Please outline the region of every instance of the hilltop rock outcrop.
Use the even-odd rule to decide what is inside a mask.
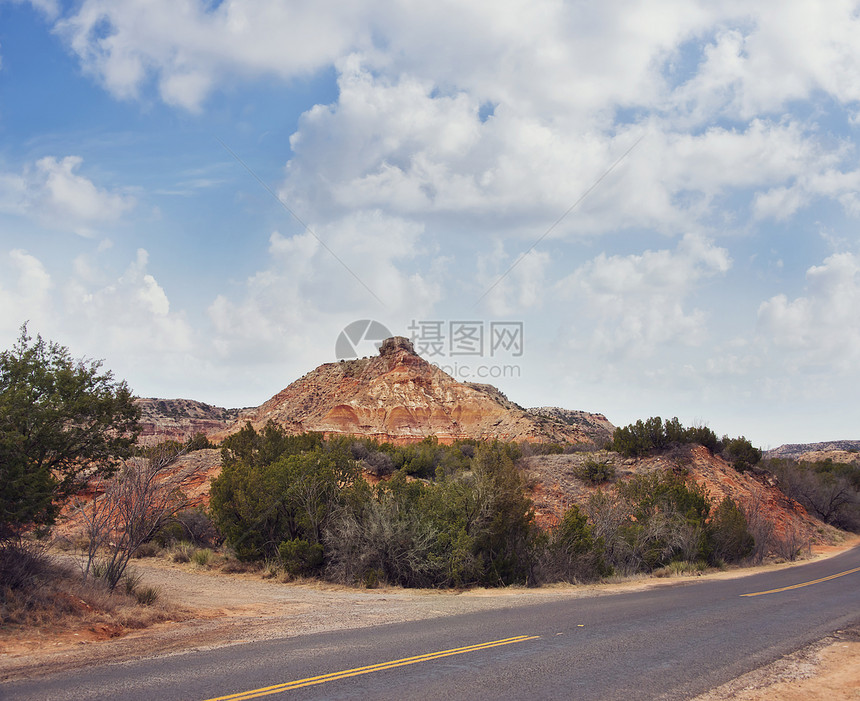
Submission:
[[[445,444],[464,438],[533,441],[586,442],[604,435],[610,425],[603,416],[577,412],[581,421],[567,421],[558,417],[530,412],[510,401],[497,389],[489,385],[459,382],[415,353],[412,343],[402,336],[383,340],[378,356],[322,365],[293,383],[256,409],[241,410],[233,427],[214,435],[219,438],[241,428],[248,421],[258,430],[271,420],[293,432],[318,431],[327,434],[353,434],[397,443],[416,442],[432,435]]]

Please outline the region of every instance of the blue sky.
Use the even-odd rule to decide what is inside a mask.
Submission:
[[[446,342],[468,322],[490,337],[494,322],[522,322],[522,354],[485,344],[482,355],[454,356],[450,344],[430,360],[456,370],[460,379],[490,381],[524,406],[548,405],[602,412],[617,425],[651,415],[676,416],[764,445],[859,437],[856,392],[860,383],[860,161],[860,2],[610,1],[306,2],[134,0],[0,1],[0,343],[8,348],[22,323],[88,357],[99,358],[141,396],[188,397],[224,406],[257,405],[320,363],[334,360],[338,333],[354,320],[372,319],[405,336],[416,322],[441,322]]]

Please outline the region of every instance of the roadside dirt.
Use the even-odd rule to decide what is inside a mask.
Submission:
[[[806,647],[767,666],[753,671],[698,697],[692,701],[771,701],[776,698],[782,701],[836,701],[860,699],[860,625],[849,629],[839,631],[823,640]]]
[[[602,595],[674,585],[686,578],[635,579],[617,583],[583,586],[556,586],[543,588],[471,589],[463,592],[388,588],[362,590],[315,582],[285,584],[275,580],[263,580],[259,574],[228,574],[150,559],[135,562],[144,584],[159,587],[162,597],[177,614],[175,619],[121,635],[122,631],[92,627],[55,635],[37,634],[0,637],[0,680],[37,677],[96,663],[118,662],[131,659],[310,633],[432,618],[558,599]],[[860,631],[848,631],[746,676],[704,697],[700,701],[787,699],[860,699]],[[788,563],[711,574],[715,578],[741,577],[792,564]],[[858,537],[835,546],[821,548],[814,557],[828,557],[860,542]]]

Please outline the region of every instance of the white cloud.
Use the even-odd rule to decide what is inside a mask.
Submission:
[[[621,129],[612,135],[578,130],[559,120],[523,115],[501,104],[486,122],[479,118],[480,101],[464,92],[436,95],[434,83],[403,75],[396,82],[374,74],[354,55],[341,65],[339,102],[328,107],[316,106],[304,114],[291,141],[294,155],[288,166],[283,196],[310,212],[345,212],[372,205],[405,217],[468,216],[475,233],[516,233],[525,226],[535,236],[595,184],[601,174],[643,135],[641,143],[551,235],[602,233],[628,227],[650,227],[673,235],[692,230],[711,230],[715,211],[726,198],[742,192],[758,218],[787,216],[808,202],[812,194],[842,199],[849,209],[856,175],[838,170],[851,154],[843,145],[829,146],[797,122],[756,119],[741,128],[712,127],[695,134],[674,131],[672,124],[654,118],[646,125]]]
[[[726,273],[732,264],[726,250],[699,236],[687,234],[679,243],[676,250],[660,250],[625,256],[608,256],[601,254],[575,271],[558,285],[558,293],[578,311],[577,318],[586,315],[597,320],[586,342],[580,341],[596,355],[606,354],[639,357],[651,355],[659,348],[677,345],[697,346],[707,338],[706,314],[702,309],[687,309],[687,299],[703,279]]]
[[[409,319],[419,318],[429,310],[440,295],[439,281],[430,272],[422,274],[405,272],[420,250],[421,227],[374,211],[358,213],[316,228],[318,238],[308,232],[286,237],[276,232],[270,238],[270,265],[248,278],[238,301],[220,294],[208,310],[214,329],[213,346],[225,363],[246,363],[251,358],[263,363],[282,362],[289,356],[297,368],[312,367],[320,362],[319,347],[334,346],[337,335],[346,324],[358,318],[375,318],[390,328],[405,330]]]
[[[0,172],[0,212],[29,217],[46,226],[62,230],[69,230],[84,236],[90,236],[98,225],[114,222],[135,205],[134,198],[127,194],[97,187],[92,181],[77,172],[84,161],[79,156],[68,156],[60,160],[53,157],[44,157],[31,166],[26,166],[22,173]]]
[[[234,0],[213,6],[201,0],[128,0],[120,4],[106,0],[85,0],[56,25],[85,65],[119,96],[136,95],[149,75],[155,77],[166,100],[188,107],[196,106],[216,84],[247,76],[274,75],[285,79],[333,64],[351,52],[360,51],[372,61],[373,70],[390,75],[411,74],[447,89],[453,86],[483,100],[515,105],[529,113],[565,113],[577,120],[611,119],[616,106],[675,110],[707,116],[717,110],[747,119],[820,91],[848,104],[860,98],[860,51],[855,40],[860,23],[851,0],[814,4],[801,0],[767,3],[660,0],[618,0],[602,3],[571,4],[540,0],[456,0],[420,4],[313,2],[269,3],[264,0]],[[705,42],[698,64],[687,68],[680,50],[693,42]],[[178,101],[176,79],[189,78],[193,88]],[[55,6],[50,0],[37,4]]]
[[[830,255],[821,265],[810,267],[806,273],[807,293],[792,300],[782,293],[760,304],[758,318],[760,331],[792,373],[817,368],[819,373],[823,367],[839,373],[855,372],[860,355],[860,265],[860,257],[853,253],[846,252]]]
[[[85,0],[74,11],[57,23],[56,28],[78,55],[85,69],[98,77],[111,92],[122,98],[137,97],[149,77],[156,79],[162,98],[169,103],[196,111],[217,80],[234,80],[238,77],[273,75],[285,79],[309,73],[329,64],[361,40],[366,31],[365,12],[360,4],[301,0],[287,4],[273,3],[262,0],[237,0],[221,3],[212,9],[211,4],[197,0],[129,0],[118,4],[109,0]]]
[[[0,268],[3,272],[2,278],[6,283],[0,283],[0,329],[8,333],[17,330],[21,324],[30,321],[34,326],[49,322],[52,317],[50,298],[53,283],[50,275],[40,261],[25,251],[15,248],[7,254],[6,261],[0,261]]]
[[[790,101],[808,99],[817,92],[826,93],[839,103],[852,104],[860,98],[860,46],[856,40],[860,24],[855,1],[843,0],[814,4],[801,0],[788,0],[780,3],[722,3],[724,10],[713,41],[705,48],[703,60],[694,77],[677,91],[671,101],[677,106],[701,119],[711,119],[715,112],[737,119],[748,120],[758,115],[782,111]]]
[[[98,257],[79,256],[67,272],[51,274],[35,256],[20,250],[12,250],[7,257],[14,274],[3,277],[16,283],[0,286],[0,334],[11,340],[21,323],[29,320],[29,330],[69,346],[73,354],[106,359],[106,365],[120,377],[128,378],[134,388],[135,384],[166,387],[172,382],[180,382],[199,370],[201,363],[192,361],[197,349],[194,335],[184,315],[172,311],[165,291],[148,270],[148,254],[142,248],[128,267],[119,275],[107,269]]]
[[[488,255],[479,254],[477,262],[478,270],[476,281],[480,287],[473,290],[476,298],[486,306],[491,315],[502,318],[524,313],[535,307],[539,307],[543,304],[547,283],[547,270],[551,261],[549,254],[535,249],[525,253],[519,253],[514,257],[509,256],[501,242],[496,242],[492,253]]]
[[[860,55],[853,39],[858,21],[848,0],[813,6],[799,0],[779,4],[626,0],[580,4],[517,0],[412,4],[299,2],[283,6],[256,0],[237,0],[213,5],[197,0],[133,0],[121,3],[85,0],[56,24],[85,65],[118,97],[135,96],[153,78],[164,101],[194,112],[214,89],[248,77],[271,76],[284,80],[328,66],[337,66],[340,92],[336,103],[309,108],[290,142],[294,152],[282,192],[310,218],[321,221],[375,206],[398,217],[461,216],[499,237],[518,227],[539,230],[563,212],[642,134],[648,134],[640,146],[552,236],[595,234],[627,227],[649,227],[674,236],[691,230],[710,234],[739,222],[713,219],[721,199],[743,190],[757,218],[786,218],[817,196],[837,198],[849,212],[860,209],[855,191],[808,190],[798,179],[839,172],[845,153],[797,120],[779,113],[787,103],[823,94],[850,106],[860,94]],[[739,121],[731,128],[715,123],[726,116]],[[486,106],[495,106],[492,117],[481,120]]]

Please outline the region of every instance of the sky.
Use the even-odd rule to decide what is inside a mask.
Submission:
[[[860,1],[610,0],[305,1],[233,0],[0,0],[0,349],[13,345],[22,327],[69,347],[73,356],[98,359],[140,397],[190,398],[225,407],[256,406],[320,364],[343,357],[342,332],[357,355],[373,355],[380,327],[411,338],[424,356],[461,380],[490,382],[522,406],[555,406],[604,413],[616,426],[656,415],[747,437],[764,448],[790,443],[859,438],[860,338]]]

